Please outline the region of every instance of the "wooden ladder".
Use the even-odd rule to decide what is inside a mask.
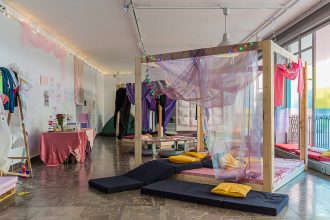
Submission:
[[[21,126],[23,134],[24,141],[25,153],[26,156],[8,157],[9,159],[16,160],[20,160],[25,159],[28,167],[29,174],[25,174],[17,172],[8,172],[0,171],[1,174],[4,175],[8,175],[24,177],[33,177],[31,161],[30,160],[29,146],[28,145],[26,129],[24,122],[24,119],[22,105],[21,97],[19,96],[17,97],[18,101],[19,113],[20,114]],[[11,121],[11,114],[9,111],[7,120],[8,124],[9,125]]]

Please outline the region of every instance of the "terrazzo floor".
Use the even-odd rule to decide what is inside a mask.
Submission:
[[[21,179],[18,191],[22,191],[25,187],[31,194],[25,197],[15,196],[0,204],[0,219],[8,220],[15,219],[102,219],[142,220],[155,219],[165,220],[186,219],[192,220],[197,219],[213,220],[228,219],[317,219],[330,219],[330,178],[314,171],[305,172],[283,187],[277,192],[289,194],[289,205],[276,217],[265,216],[256,214],[200,205],[168,199],[143,195],[137,190],[107,195],[99,192],[88,187],[88,179],[117,175],[134,168],[134,156],[128,153],[128,146],[117,144],[113,138],[103,137],[97,137],[91,156],[84,164],[65,164],[55,167],[47,167],[40,162],[33,163],[34,175],[32,179]],[[144,156],[145,161],[152,159]]]

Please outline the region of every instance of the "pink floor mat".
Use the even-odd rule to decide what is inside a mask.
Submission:
[[[0,195],[2,195],[10,190],[14,188],[16,188],[16,184],[18,180],[18,178],[16,177],[10,177],[4,176],[6,177],[0,177]]]
[[[275,183],[279,182],[287,176],[287,175],[304,166],[304,162],[300,160],[291,159],[275,158]],[[187,170],[181,172],[181,174],[196,176],[204,177],[208,177],[215,178],[214,171],[212,168],[201,168],[197,169]],[[252,167],[248,174],[242,182],[262,185],[263,183],[263,178],[262,173],[258,172],[254,172]],[[224,172],[226,172],[225,169]]]

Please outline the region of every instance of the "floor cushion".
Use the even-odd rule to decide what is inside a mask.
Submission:
[[[213,168],[213,166],[212,159],[208,157],[206,157],[202,159],[201,162],[203,167],[208,168]]]
[[[276,147],[289,152],[292,152],[296,150],[299,150],[299,146],[296,144],[275,144]]]
[[[279,214],[284,207],[288,205],[288,195],[272,193],[267,193],[254,191],[250,191],[245,198],[237,198],[217,195],[210,192],[212,191],[213,185],[202,184],[175,180],[171,179],[167,179],[165,180],[159,181],[141,188],[141,193],[149,195],[157,196],[174,199],[182,201],[193,202],[213,206],[243,211],[275,216]]]
[[[202,167],[202,164],[198,162],[199,163],[183,164],[176,164],[171,162],[167,159],[158,159],[160,160],[155,160],[160,163],[171,167],[174,168],[176,173],[180,173],[181,171],[200,168]]]
[[[175,173],[175,169],[166,165],[159,163],[155,161],[150,161],[130,171],[123,175],[134,179],[135,179],[142,182],[146,185],[152,183],[156,181],[162,180],[171,176]]]
[[[163,150],[159,151],[158,156],[161,158],[167,158],[171,156],[175,156],[176,155],[181,154],[185,151],[178,151],[170,149],[168,150]]]
[[[252,188],[252,187],[247,185],[235,183],[221,183],[211,190],[211,192],[215,194],[228,196],[235,197],[245,197]]]
[[[89,186],[107,194],[112,193],[125,191],[134,189],[138,189],[144,185],[144,183],[135,179],[125,176],[112,176],[114,177],[109,177],[89,180]]]
[[[144,147],[141,151],[142,156],[152,156],[153,154],[153,153],[152,149],[144,149]],[[129,151],[129,153],[134,154],[135,153],[135,149],[134,148],[130,148]]]
[[[194,157],[186,155],[182,155],[182,154],[180,155],[172,156],[168,158],[172,163],[183,164],[193,163],[200,162],[201,160],[201,159]]]
[[[182,154],[185,155],[195,157],[202,160],[204,158],[208,155],[207,154],[206,152],[186,152]]]
[[[330,161],[330,157],[325,157],[320,154],[322,153],[312,151],[308,151],[308,158],[313,159],[319,161]],[[300,150],[295,150],[297,151],[293,151],[298,155],[300,155]]]

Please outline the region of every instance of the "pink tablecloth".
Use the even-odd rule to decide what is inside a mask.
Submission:
[[[64,162],[68,158],[71,153],[76,157],[77,161],[82,163],[85,161],[87,141],[92,137],[88,131],[89,130],[82,130],[77,132],[45,132],[41,134],[40,145],[40,158],[46,165],[51,166],[55,166],[60,164]]]
[[[85,128],[81,129],[81,130],[86,132],[87,138],[90,144],[91,149],[93,146],[94,141],[96,134],[94,130],[95,129],[89,128]]]

